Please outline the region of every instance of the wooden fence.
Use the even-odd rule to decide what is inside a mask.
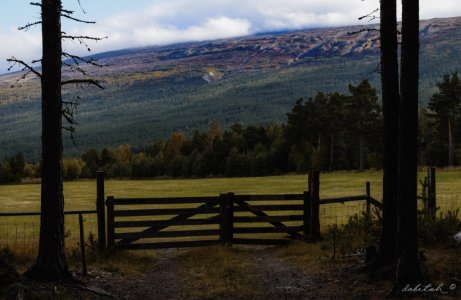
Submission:
[[[107,245],[109,250],[127,249],[125,250],[169,248],[194,247],[223,244],[282,245],[294,239],[311,240],[316,241],[320,235],[319,209],[320,205],[356,201],[366,201],[367,218],[370,219],[370,205],[381,207],[381,203],[371,197],[369,191],[370,184],[367,182],[366,195],[326,199],[317,199],[318,192],[312,190],[301,194],[263,195],[237,195],[233,193],[220,194],[219,196],[203,197],[151,198],[117,198],[109,196],[106,201],[107,209]],[[272,234],[267,239],[260,236],[268,234]]]
[[[366,183],[366,193],[362,195],[327,199],[319,199],[319,176],[314,172],[309,174],[309,191],[301,194],[269,195],[237,195],[230,193],[207,197],[194,197],[127,199],[116,198],[112,196],[105,199],[104,184],[104,172],[97,172],[97,191],[96,210],[64,212],[68,215],[97,214],[98,232],[98,243],[100,250],[113,249],[138,249],[188,247],[222,244],[251,244],[276,245],[286,243],[293,239],[301,239],[315,241],[320,233],[319,209],[321,205],[357,201],[366,201],[366,210],[367,222],[370,222],[371,205],[382,209],[382,204],[370,196],[370,183]],[[435,216],[436,207],[435,178],[435,168],[428,168],[428,176],[423,185],[423,195],[418,197],[424,201],[424,207],[430,215]],[[39,216],[41,212],[28,212],[24,213],[0,213],[0,217],[25,216]],[[286,234],[282,237],[259,238],[259,234]],[[155,207],[148,209],[149,204]],[[188,240],[177,240],[184,237]]]

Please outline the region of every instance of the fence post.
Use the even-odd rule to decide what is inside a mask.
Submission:
[[[370,201],[371,195],[371,189],[370,182],[367,181],[366,184],[366,207],[365,226],[366,226],[365,231],[365,235],[366,243],[368,243],[368,234],[370,229],[371,221],[371,205]]]
[[[105,210],[104,201],[105,197],[104,176],[104,171],[97,171],[97,199],[96,203],[97,213],[98,235],[98,247],[100,251],[105,250],[106,244],[106,237],[105,214]]]
[[[434,167],[430,167],[432,168],[428,168],[428,208],[429,214],[432,219],[435,219],[436,213],[436,171]]]
[[[366,197],[367,195],[366,204],[366,216],[368,223],[371,219],[371,205],[370,201],[371,195],[371,187],[370,182],[366,182]]]
[[[220,194],[220,214],[221,218],[220,225],[220,242],[224,245],[228,244],[232,244],[233,234],[233,213],[234,197],[234,193],[229,193],[225,194]]]
[[[110,195],[107,199],[106,203],[107,207],[107,250],[112,251],[114,250],[115,241],[115,237],[114,216],[114,197]]]
[[[319,171],[310,170],[309,175],[309,189],[311,206],[310,225],[310,237],[309,235],[310,241],[314,242],[320,240],[320,219],[319,215],[320,205],[319,190],[320,188]]]
[[[83,218],[82,213],[79,213],[79,219],[80,239],[80,243],[82,262],[82,272],[83,276],[86,276],[87,274],[87,264],[86,253],[85,242],[84,233]]]
[[[310,230],[311,210],[311,206],[312,206],[311,202],[310,193],[306,190],[303,194],[303,222],[304,240],[307,241],[309,240]]]

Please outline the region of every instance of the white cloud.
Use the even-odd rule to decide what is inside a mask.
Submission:
[[[0,48],[0,74],[7,70],[10,64],[5,60],[14,56],[18,59],[24,60],[28,60],[39,59],[41,56],[40,52],[41,46],[41,36],[35,33],[29,32],[18,31],[15,27],[6,32],[0,32],[0,41],[2,41],[2,45]]]
[[[444,17],[461,16],[461,4],[459,0],[440,0],[436,1],[432,0],[421,0],[420,9],[420,17],[423,19],[428,19],[437,17],[441,18]]]
[[[64,22],[67,32],[74,34],[82,34],[96,36],[108,36],[109,39],[96,43],[88,44],[94,53],[125,48],[153,45],[161,45],[186,41],[198,41],[246,35],[259,32],[317,27],[350,25],[355,24],[367,24],[367,21],[358,21],[359,17],[369,13],[379,7],[379,0],[221,0],[154,0],[153,4],[139,11],[123,12],[108,18],[101,20],[95,25],[89,25],[73,27],[75,23]],[[33,59],[40,51],[40,41],[39,32],[19,33],[15,30],[0,32],[1,41],[8,45],[0,47],[0,73],[5,70],[4,60],[14,54],[25,59]],[[423,19],[429,18],[454,16],[461,15],[461,7],[458,0],[420,0],[420,14]],[[66,42],[67,50],[81,54],[85,54],[85,49],[77,42]]]

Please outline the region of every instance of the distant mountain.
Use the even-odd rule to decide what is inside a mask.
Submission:
[[[80,124],[77,128],[77,146],[66,140],[66,155],[78,154],[89,147],[100,148],[119,144],[144,145],[150,144],[157,139],[167,137],[174,129],[189,132],[195,129],[205,130],[212,119],[217,118],[224,127],[237,122],[248,124],[264,124],[272,122],[283,122],[297,99],[311,96],[320,91],[329,92],[347,92],[348,83],[356,84],[367,77],[379,90],[379,77],[376,72],[379,60],[379,36],[377,25],[315,29],[184,44],[121,50],[98,54],[92,57],[109,66],[101,68],[86,65],[87,71],[104,84],[105,90],[70,88],[64,92],[65,99],[70,99],[77,94],[81,95],[78,118]],[[38,157],[40,138],[40,117],[39,80],[31,78],[22,81],[13,88],[9,88],[18,78],[18,73],[0,76],[0,157],[21,151],[29,157]],[[461,70],[461,17],[427,20],[421,22],[421,102],[426,103],[435,89],[435,83],[443,74]],[[79,75],[63,72],[66,77]]]

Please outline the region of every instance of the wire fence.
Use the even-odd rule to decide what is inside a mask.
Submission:
[[[0,248],[8,247],[17,255],[23,257],[28,257],[35,256],[38,248],[40,225],[40,214],[22,215],[11,214],[0,214]],[[352,201],[354,202],[324,204],[320,205],[320,220],[321,230],[325,240],[332,244],[332,239],[338,239],[331,236],[335,227],[339,230],[352,222],[359,223],[366,227],[363,221],[367,207],[366,201]],[[79,242],[79,223],[78,212],[74,212],[65,215],[65,241],[67,250],[72,250],[77,249]],[[461,195],[453,193],[451,194],[437,196],[437,216],[446,215],[449,211],[454,212],[461,209]],[[97,216],[95,211],[88,211],[83,214],[85,237],[87,242],[92,234],[97,241]],[[379,210],[372,205],[371,210],[372,218],[378,219]],[[421,210],[423,206],[422,201],[418,201],[418,206]],[[367,230],[370,231],[370,228],[365,228],[365,235]],[[458,219],[461,219],[461,214],[458,214]]]
[[[445,214],[451,211],[453,212],[457,210],[461,210],[461,194],[449,194],[447,195],[438,195],[436,204],[437,210],[437,215],[440,216],[440,214]]]
[[[321,226],[322,232],[332,226],[339,226],[344,225],[348,223],[350,219],[356,215],[361,215],[365,213],[367,208],[366,202],[362,201],[357,201],[353,202],[325,204],[320,205],[320,214]]]
[[[8,215],[0,215],[0,248],[8,247],[13,252],[20,257],[27,257],[36,256],[38,247],[40,230],[40,215],[36,214],[30,215],[16,215],[12,213]],[[78,247],[79,243],[79,216],[77,212],[70,214],[65,214],[65,244],[67,250],[72,250]],[[95,212],[84,212],[83,217],[85,240],[89,240],[91,235],[95,236],[97,233],[97,216]]]

